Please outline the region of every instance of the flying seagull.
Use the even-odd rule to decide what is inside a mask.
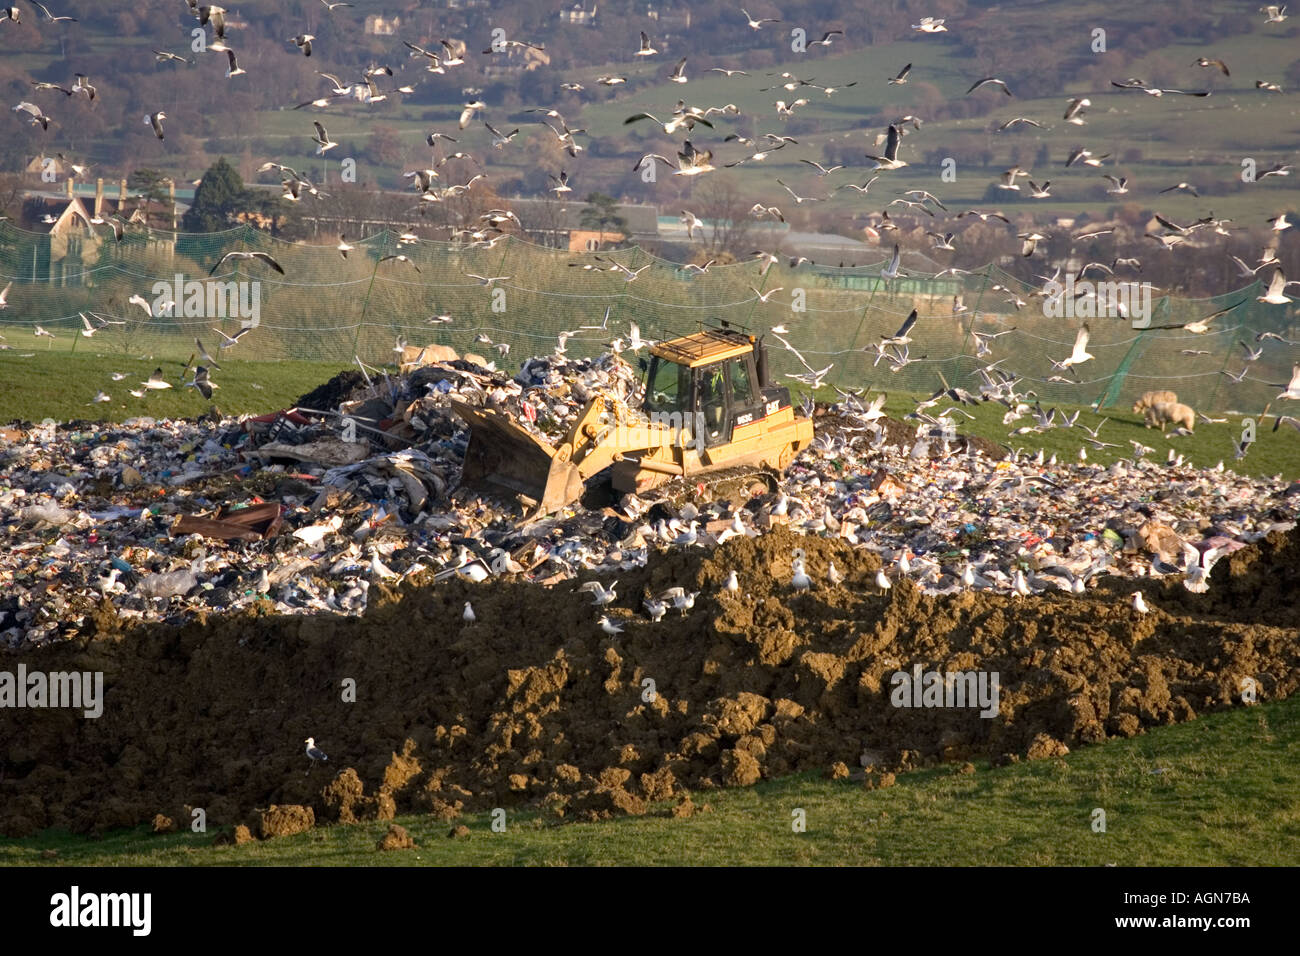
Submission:
[[[146,125],[151,125],[158,139],[160,140],[164,139],[164,133],[162,120],[166,119],[166,114],[163,110],[154,113],[146,115],[144,121]]]
[[[237,344],[242,337],[252,330],[251,326],[238,329],[233,335],[228,335],[219,329],[213,328],[211,329],[222,337],[223,341],[219,346],[221,351],[230,348]]]
[[[213,390],[219,387],[216,383],[210,381],[209,376],[209,369],[205,366],[200,365],[195,368],[192,381],[185,384],[185,387],[194,387],[201,393],[205,400],[210,400],[213,394]]]
[[[801,204],[805,201],[811,202],[816,201],[821,201],[821,197],[802,197],[797,194],[781,180],[778,177],[775,181],[785,189],[795,200],[797,204]]]
[[[1068,102],[1067,109],[1063,117],[1065,121],[1075,125],[1086,125],[1086,121],[1082,117],[1084,110],[1091,105],[1091,101],[1086,98],[1075,98]]]
[[[1011,96],[1012,94],[1007,85],[1003,80],[995,77],[986,77],[973,83],[966,92],[967,95],[986,85],[992,85],[999,86],[1007,96]]]
[[[403,254],[391,254],[380,258],[377,263],[382,263],[387,261],[394,260],[409,263],[414,269],[419,274],[421,271],[417,264],[407,256]]]
[[[1186,91],[1177,89],[1150,87],[1146,86],[1140,79],[1130,78],[1122,82],[1111,81],[1112,86],[1120,89],[1139,90],[1157,98],[1167,94],[1176,94],[1200,97],[1207,97],[1211,95],[1210,91]]]
[[[930,33],[947,32],[944,18],[935,18],[927,16],[920,18],[920,23],[911,25],[912,31]]]
[[[312,121],[316,131],[316,135],[312,140],[318,144],[316,152],[318,156],[322,155],[328,150],[338,145],[338,144],[330,140],[328,133],[321,123],[317,121]]]
[[[1257,296],[1257,301],[1272,304],[1286,304],[1292,301],[1289,297],[1284,294],[1286,287],[1294,283],[1286,281],[1283,270],[1279,268],[1274,271],[1267,290],[1264,295]]]
[[[905,85],[908,81],[908,76],[912,69],[912,63],[907,63],[899,72],[895,77],[889,79],[888,83],[892,85]]]
[[[260,260],[264,262],[280,274],[284,275],[285,271],[275,259],[266,252],[258,251],[232,251],[226,253],[217,261],[209,272],[209,276],[213,275],[226,261],[231,259],[244,260]]]
[[[1230,76],[1230,72],[1226,64],[1221,59],[1211,59],[1202,56],[1197,59],[1193,65],[1205,68],[1212,67],[1216,67],[1226,76]]]
[[[1053,368],[1059,370],[1065,369],[1085,362],[1094,358],[1086,349],[1090,335],[1089,327],[1085,323],[1077,332],[1071,355],[1059,362],[1050,360]]]
[[[901,136],[899,127],[891,124],[888,128],[887,142],[884,156],[878,156],[867,153],[866,158],[873,160],[876,164],[875,169],[894,170],[909,165],[897,158],[898,149]]]
[[[73,22],[79,22],[76,18],[69,16],[55,16],[42,4],[33,0],[34,5],[39,8],[50,22],[58,22],[62,21]],[[15,21],[18,18],[14,17]]]
[[[1190,322],[1158,326],[1153,326],[1152,329],[1182,329],[1193,334],[1206,334],[1209,329],[1209,323],[1241,306],[1247,300],[1243,299],[1236,303],[1200,319],[1194,320]]]
[[[1030,125],[1042,129],[1043,125],[1031,119],[1020,117],[1016,117],[996,128],[995,132],[1001,132],[1019,124]]]
[[[740,8],[742,13],[748,21],[748,26],[754,30],[759,30],[764,23],[778,23],[783,22],[779,19],[767,18],[754,19],[744,8]]]
[[[14,112],[22,111],[28,113],[32,125],[40,125],[43,130],[48,130],[51,120],[48,116],[44,114],[40,107],[30,102],[24,101],[12,108]]]
[[[210,367],[221,370],[219,364],[212,358],[199,338],[197,336],[194,340],[198,354]]]
[[[882,346],[895,345],[906,345],[912,341],[909,335],[918,318],[918,311],[914,308],[893,336],[880,335]]]
[[[147,382],[141,383],[146,390],[162,390],[172,388],[171,384],[165,380],[162,368],[158,366],[152,374],[150,378]]]
[[[232,48],[224,47],[220,50],[214,45],[208,49],[218,52],[224,51],[228,57],[229,65],[225,76],[229,78],[240,75],[245,75],[246,71],[239,67],[235,52]]]

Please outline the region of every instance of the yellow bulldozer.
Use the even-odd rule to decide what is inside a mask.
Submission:
[[[767,476],[779,475],[814,437],[812,421],[795,413],[788,388],[769,384],[765,345],[750,335],[724,325],[651,345],[642,404],[638,410],[599,396],[588,402],[557,447],[517,424],[508,414],[452,399],[453,409],[471,428],[460,487],[511,496],[538,516],[552,513],[582,498],[587,480],[608,468],[615,493],[640,493],[671,480],[729,469],[756,469]]]

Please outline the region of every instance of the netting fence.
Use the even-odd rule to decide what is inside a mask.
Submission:
[[[489,248],[433,241],[402,242],[390,232],[355,241],[345,258],[335,246],[282,242],[247,226],[215,234],[129,233],[118,243],[104,231],[51,236],[0,222],[0,289],[12,282],[0,327],[9,347],[187,358],[197,335],[214,354],[220,336],[254,325],[229,354],[243,359],[395,364],[397,340],[416,346],[439,344],[478,354],[513,372],[526,357],[552,352],[565,331],[569,356],[598,355],[636,323],[643,338],[654,340],[723,321],[760,335],[775,327],[816,371],[829,366],[825,384],[927,393],[943,382],[974,389],[977,369],[993,361],[1022,377],[1043,402],[1127,405],[1146,390],[1169,389],[1201,410],[1259,412],[1300,359],[1300,347],[1255,336],[1270,330],[1291,341],[1300,340],[1294,306],[1257,303],[1261,282],[1207,300],[1151,295],[1149,328],[1135,328],[1132,318],[1088,317],[1089,297],[1073,301],[1073,315],[1051,310],[1038,290],[993,265],[966,275],[880,277],[885,263],[850,268],[774,265],[763,274],[755,260],[711,268],[700,274],[634,247],[599,253],[636,273],[635,280],[586,254],[557,250],[510,237]],[[919,311],[904,367],[880,358],[875,346],[915,308]],[[1089,324],[1091,360],[1068,372],[1052,366],[1071,353],[1077,327]],[[797,357],[769,335],[773,371],[781,377],[806,371]],[[1197,320],[1238,303],[1238,307],[1210,323],[1206,334],[1158,328]],[[258,259],[229,259],[208,276],[226,252],[265,251],[284,269],[283,276]],[[116,321],[86,339],[81,312]],[[976,333],[1003,332],[982,356]],[[1245,347],[1263,352],[1249,363]],[[33,337],[38,326],[55,337]]]

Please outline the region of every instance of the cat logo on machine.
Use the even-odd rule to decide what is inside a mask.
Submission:
[[[778,411],[780,405],[779,400],[774,400],[766,403],[766,414],[769,415],[773,414]]]

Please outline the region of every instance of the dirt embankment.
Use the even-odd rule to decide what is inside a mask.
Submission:
[[[1141,583],[1152,612],[1140,616],[1127,600],[1136,583],[1104,580],[1081,598],[1062,593],[1026,600],[976,593],[930,598],[904,582],[882,596],[873,583],[879,559],[836,542],[776,532],[758,539],[733,540],[715,552],[676,552],[620,579],[611,613],[626,629],[616,637],[601,633],[588,595],[506,581],[404,586],[400,595],[376,594],[363,620],[258,615],[123,631],[110,611],[101,614],[96,638],[38,652],[0,652],[0,670],[104,670],[104,715],[91,721],[70,710],[0,709],[0,834],[19,835],[57,824],[85,831],[149,822],[159,812],[185,825],[188,807],[204,807],[210,824],[248,823],[254,832],[278,832],[267,808],[310,808],[316,822],[388,819],[396,812],[429,812],[451,820],[460,810],[534,805],[566,818],[646,812],[647,803],[841,762],[856,768],[865,750],[881,771],[974,757],[1042,756],[1240,703],[1240,679],[1253,676],[1263,699],[1288,696],[1300,685],[1300,531],[1274,535],[1219,562],[1208,594],[1190,594],[1175,580]],[[891,676],[916,664],[939,671],[996,671],[1000,679],[1000,713],[986,720],[971,708],[896,708],[890,702]],[[702,591],[693,611],[651,625],[640,611],[641,598],[675,585]],[[816,589],[796,595],[789,586],[791,551],[804,547]],[[310,735],[331,759],[310,771],[302,742]],[[727,571],[735,568],[743,590],[737,599],[719,593]],[[834,589],[823,583],[832,558],[846,580]],[[462,621],[464,601],[473,601],[477,623]]]

